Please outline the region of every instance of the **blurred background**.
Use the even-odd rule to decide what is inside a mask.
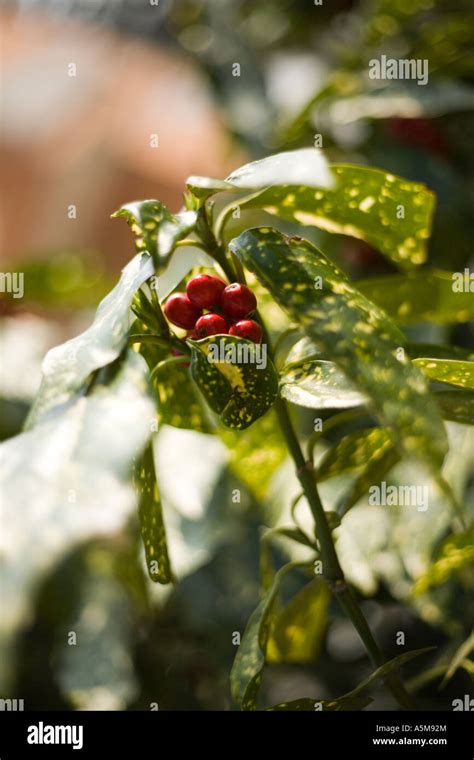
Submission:
[[[98,0],[22,0],[3,4],[0,16],[2,43],[2,129],[0,139],[2,190],[2,270],[25,273],[24,298],[1,293],[1,439],[18,434],[38,385],[44,351],[88,326],[98,301],[111,288],[134,249],[126,225],[109,217],[123,202],[157,197],[173,211],[180,209],[185,178],[192,174],[222,177],[244,162],[275,152],[320,143],[332,161],[373,165],[427,185],[438,194],[429,265],[458,272],[473,262],[474,16],[470,0],[333,0],[319,5],[307,0]],[[230,456],[220,439],[167,427],[160,435],[159,462],[172,559],[182,582],[174,589],[151,587],[139,562],[136,522],[108,538],[89,542],[67,553],[40,585],[20,633],[11,690],[31,708],[149,709],[151,702],[163,709],[231,709],[228,676],[235,651],[232,634],[242,631],[259,595],[259,532],[262,525],[275,525],[295,488],[279,437],[268,422],[260,421],[238,440],[228,439],[235,452]],[[421,523],[402,523],[394,544],[390,526],[360,512],[357,540],[345,542],[369,620],[389,656],[396,656],[395,633],[402,626],[410,638],[410,647],[439,645],[445,659],[453,653],[472,623],[472,576],[461,572],[422,603],[408,599],[410,583],[423,569],[447,530],[441,509],[435,529],[427,536]],[[311,694],[328,699],[352,688],[369,669],[356,634],[331,603],[306,635],[306,649],[270,666],[263,684],[266,705]],[[312,230],[311,237],[355,279],[395,270],[379,253],[358,240]],[[368,60],[381,56],[429,59],[429,83],[373,81],[368,78]],[[466,673],[460,670],[441,692],[435,674],[418,685],[426,706],[449,710],[452,698],[468,690]],[[472,325],[449,327],[426,324],[411,328],[413,340],[472,345]],[[257,449],[264,440],[268,454],[243,466],[247,437]],[[467,460],[451,463],[472,497],[472,475]],[[234,487],[242,490],[242,501],[223,512],[219,498]],[[391,565],[386,556],[406,540],[410,548]],[[380,709],[394,707],[382,689],[374,705]],[[451,432],[459,447],[467,446],[462,425]],[[84,646],[67,646],[68,631],[77,631]],[[185,460],[187,477],[175,482]],[[228,230],[234,235],[250,216]],[[372,541],[363,545],[368,530]]]

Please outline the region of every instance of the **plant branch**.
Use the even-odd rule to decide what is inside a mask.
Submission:
[[[324,570],[324,575],[333,593],[346,614],[350,618],[362,641],[375,667],[379,667],[385,663],[385,658],[372,634],[353,592],[346,581],[337,556],[331,532],[315,482],[312,463],[305,460],[288,413],[285,401],[278,399],[275,405],[280,426],[296,468],[297,475],[314,518]],[[414,709],[415,705],[398,676],[392,673],[386,677],[386,684],[397,701],[403,709]]]

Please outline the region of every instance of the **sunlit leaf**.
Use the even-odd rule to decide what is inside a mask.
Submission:
[[[447,441],[441,417],[421,372],[411,365],[404,353],[397,350],[404,346],[404,337],[383,312],[369,301],[348,281],[347,277],[312,244],[301,238],[289,238],[270,228],[261,228],[246,231],[230,243],[230,247],[267,288],[279,304],[325,352],[331,355],[347,377],[356,384],[360,391],[370,397],[370,405],[383,423],[394,431],[398,445],[408,454],[424,459],[436,469],[440,467],[447,449]]]
[[[148,252],[152,257],[156,268],[162,269],[177,242],[187,236],[195,227],[197,216],[195,211],[183,211],[173,216],[159,200],[145,200],[126,204],[113,214],[113,218],[124,217],[136,236],[135,246],[138,252]]]
[[[156,478],[152,443],[150,442],[135,469],[135,483],[139,496],[139,517],[142,540],[144,544],[147,568],[151,580],[164,584],[171,583],[172,575],[169,557],[160,495]]]
[[[418,358],[413,360],[414,364],[419,367],[430,380],[441,382],[465,388],[474,390],[474,362],[446,359],[424,358]]]
[[[253,423],[246,431],[225,429],[220,428],[219,434],[229,451],[231,469],[249,488],[255,495],[258,500],[262,500],[267,492],[268,485],[274,473],[284,460],[287,455],[287,450],[274,412],[271,411]]]
[[[61,691],[70,701],[73,707],[80,710],[124,710],[139,694],[139,685],[134,666],[133,647],[135,639],[134,618],[136,611],[126,590],[113,574],[109,555],[102,548],[94,547],[88,551],[86,567],[82,566],[79,578],[79,593],[70,618],[64,621],[67,630],[76,633],[77,645],[72,647],[66,637],[61,636],[54,654],[55,676]],[[98,573],[95,563],[101,567]]]
[[[325,409],[348,408],[362,405],[368,401],[368,397],[361,393],[349,382],[345,376],[333,362],[317,360],[294,367],[283,368],[280,378],[280,392],[282,397],[295,404],[306,407],[318,409]]]
[[[93,372],[113,362],[119,355],[126,344],[130,321],[130,306],[134,293],[153,273],[151,258],[145,254],[138,254],[123,270],[120,281],[99,305],[93,323],[85,332],[48,352],[42,364],[43,377],[39,391],[27,421],[26,428],[29,429],[55,407],[65,403],[79,393]]]
[[[131,351],[108,386],[97,384],[89,396],[82,396],[69,404],[55,410],[32,429],[2,444],[2,548],[3,564],[2,597],[4,607],[1,622],[2,638],[10,636],[30,614],[32,596],[43,578],[66,553],[91,537],[112,535],[121,530],[136,506],[136,497],[129,481],[134,457],[143,449],[149,436],[153,407],[146,380],[146,367],[142,358]]]
[[[419,271],[367,279],[358,281],[357,288],[369,299],[380,306],[400,324],[410,324],[424,321],[439,324],[450,324],[466,322],[474,318],[474,298],[468,289],[458,291],[453,288],[455,273],[432,269],[424,269]]]
[[[368,492],[370,487],[375,483],[381,482],[390,471],[401,459],[399,451],[394,445],[384,446],[381,455],[376,458],[366,460],[365,466],[352,483],[338,503],[338,510],[339,514],[345,514]]]
[[[284,187],[270,187],[261,194],[242,203],[242,208],[259,207],[268,212],[305,226],[315,226],[332,233],[340,233],[364,240],[392,260],[406,266],[418,265],[426,261],[426,241],[429,237],[435,200],[435,195],[422,184],[412,182],[377,169],[361,166],[335,164],[330,167],[337,184],[333,189],[314,189],[314,184],[308,187],[306,182],[289,180]]]
[[[299,184],[311,187],[321,187],[328,188],[333,186],[334,179],[322,152],[314,148],[306,148],[293,151],[284,152],[249,163],[232,172],[225,181],[204,177],[193,176],[188,178],[187,185],[196,197],[205,198],[217,192],[227,191],[256,190],[270,186],[278,186],[292,184]]]
[[[228,335],[209,337],[199,341],[188,340],[188,344],[192,347],[191,374],[209,405],[219,416],[224,425],[231,428],[244,429],[267,412],[276,399],[278,391],[278,380],[274,367],[266,355],[266,346],[258,345],[247,340]]]
[[[425,574],[418,578],[413,589],[413,596],[419,596],[429,590],[430,588],[438,586],[446,582],[454,575],[466,567],[474,567],[474,528],[472,527],[465,532],[450,535],[442,544],[437,552],[433,562]]]
[[[316,578],[295,595],[282,610],[278,612],[271,627],[271,632],[267,645],[267,662],[272,663],[310,663],[315,661],[319,653],[327,622],[327,610],[330,594],[326,583],[321,578]]]

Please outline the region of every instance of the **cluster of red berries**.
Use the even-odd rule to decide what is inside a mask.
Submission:
[[[257,302],[254,294],[245,284],[233,283],[228,285],[218,277],[205,274],[198,274],[190,279],[186,287],[186,293],[175,293],[167,299],[164,308],[165,315],[172,324],[190,331],[189,337],[199,339],[218,334],[229,334],[259,343],[262,338],[262,328],[258,323],[248,317],[256,310]]]

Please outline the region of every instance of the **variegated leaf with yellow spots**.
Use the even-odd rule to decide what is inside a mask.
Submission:
[[[474,362],[448,359],[426,358],[418,358],[413,360],[414,364],[419,367],[430,380],[441,382],[465,388],[474,390]]]
[[[278,378],[273,365],[267,355],[265,344],[258,344],[231,335],[218,335],[198,341],[187,340],[188,344],[192,347],[191,374],[209,405],[219,416],[224,425],[230,428],[244,429],[266,413],[278,396]]]
[[[379,427],[375,427],[368,430],[357,430],[345,436],[334,445],[324,456],[317,469],[317,480],[321,481],[347,473],[362,473],[370,462],[375,462],[381,459],[387,451],[393,448],[394,437],[390,430]]]
[[[422,270],[365,279],[358,281],[357,287],[367,298],[383,307],[387,314],[400,324],[411,324],[419,322],[433,322],[437,324],[451,324],[467,322],[474,318],[474,299],[472,293],[467,289],[457,291],[454,287],[456,273],[435,269],[423,268]]]
[[[318,188],[294,183],[281,186],[272,186],[253,198],[241,202],[241,208],[259,207],[270,213],[305,226],[314,226],[330,232],[343,234],[364,240],[393,261],[407,267],[422,264],[426,259],[426,242],[429,237],[435,202],[435,195],[421,183],[415,183],[374,168],[352,165],[337,164],[329,166],[336,181],[333,188]]]
[[[333,362],[321,360],[315,360],[296,366],[283,368],[280,379],[280,392],[282,397],[295,404],[306,407],[320,409],[331,409],[357,407],[367,402],[367,397],[356,389]]]
[[[177,242],[182,239],[192,231],[197,221],[197,215],[195,211],[183,211],[175,215],[171,214],[163,203],[157,200],[146,200],[129,203],[124,205],[112,215],[112,218],[124,217],[136,236],[135,246],[138,252],[147,251],[152,257],[156,269],[162,269],[166,263]]]
[[[141,459],[135,468],[134,479],[139,495],[139,519],[142,539],[144,546],[148,573],[152,581],[164,584],[171,583],[172,575],[168,552],[165,527],[163,519],[161,500],[157,485],[153,455],[153,445],[150,441]]]
[[[157,405],[157,414],[159,423],[206,433],[211,432],[211,425],[201,399],[191,378],[189,366],[185,363],[170,363],[162,365],[158,371],[154,373],[152,385]],[[159,363],[170,357],[167,350],[155,344],[142,342],[140,346],[140,352],[145,359],[150,371],[154,370]],[[136,319],[132,332],[141,334],[147,332],[146,326]]]
[[[271,228],[264,227],[248,230],[230,242],[230,248],[270,291],[277,302],[340,368],[362,393],[369,397],[371,407],[382,423],[394,431],[397,443],[406,453],[424,460],[437,470],[443,461],[447,448],[446,435],[439,411],[421,372],[409,362],[405,351],[398,351],[405,346],[405,337],[382,310],[365,298],[339,269],[332,263],[311,243],[299,237],[288,237]]]

